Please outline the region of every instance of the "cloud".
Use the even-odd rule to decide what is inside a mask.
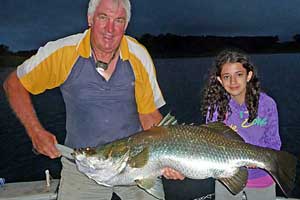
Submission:
[[[296,0],[277,1],[271,0],[267,0],[263,1],[259,0],[246,1],[236,0],[227,0],[226,2],[218,0],[190,0],[186,1],[178,0],[172,1],[172,5],[169,1],[163,1],[153,0],[148,2],[135,1],[134,14],[143,17],[138,17],[130,27],[132,32],[140,34],[144,31],[156,34],[169,32],[187,35],[237,35],[241,34],[246,35],[288,35],[295,34],[300,32],[300,26],[295,25],[300,22],[300,14],[298,9],[300,6],[300,1]],[[142,8],[149,8],[147,11]]]
[[[299,10],[300,4],[300,0],[287,0],[283,1],[273,0],[253,0],[249,1],[237,0],[229,0],[225,1],[219,0],[162,0],[154,0],[148,1],[132,0],[132,18],[128,28],[128,33],[135,36],[139,36],[146,33],[150,33],[155,35],[169,33],[184,35],[221,35],[225,36],[248,35],[277,35],[282,38],[289,39],[294,35],[300,33],[300,14]],[[0,0],[1,7],[0,16],[0,44],[5,44],[14,50],[35,49],[42,45],[49,40],[54,40],[65,36],[83,31],[86,27],[86,13],[88,0],[28,0],[24,1],[16,0]]]
[[[49,40],[53,40],[65,36],[82,31],[86,25],[86,17],[87,1],[79,0],[45,0],[41,1],[37,0],[28,0],[24,1],[14,0],[1,2],[2,11],[0,13],[0,32],[1,36],[0,40],[0,44],[6,44],[13,50],[22,50],[35,49],[44,44]]]

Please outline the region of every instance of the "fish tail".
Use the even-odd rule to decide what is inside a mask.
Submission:
[[[287,152],[283,151],[278,151],[274,154],[276,155],[272,154],[271,153],[270,158],[273,162],[271,162],[269,167],[267,167],[269,172],[273,177],[280,188],[284,194],[287,198],[289,193],[293,190],[295,181],[296,173],[297,158],[291,154]]]

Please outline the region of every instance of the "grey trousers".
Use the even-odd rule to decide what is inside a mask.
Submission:
[[[216,181],[215,186],[215,200],[276,200],[276,185],[275,183],[269,187],[265,188],[243,188],[245,189],[236,195],[231,195],[233,194],[229,192],[225,186],[218,181]]]
[[[63,166],[58,194],[58,200],[110,200],[114,191],[122,200],[157,200],[157,199],[143,190],[136,186],[106,187],[98,184],[94,181],[90,179],[82,173],[78,171],[75,164],[64,158],[61,159]]]

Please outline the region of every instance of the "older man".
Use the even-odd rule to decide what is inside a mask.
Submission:
[[[89,28],[85,32],[67,37],[48,43],[39,49],[36,55],[32,57],[19,66],[16,71],[9,75],[4,84],[4,88],[11,106],[22,123],[25,127],[35,149],[40,153],[53,158],[59,157],[60,153],[55,146],[57,142],[55,135],[44,129],[35,113],[29,94],[37,94],[56,87],[60,87],[66,108],[66,128],[67,132],[65,144],[70,147],[75,148],[101,145],[130,135],[142,129],[147,129],[159,122],[162,117],[158,109],[165,104],[155,76],[155,69],[151,58],[145,48],[134,39],[124,35],[131,15],[129,0],[90,0],[88,10],[88,22]],[[61,174],[61,181],[59,191],[59,199],[67,200],[72,199],[110,199],[113,191],[117,193],[122,199],[156,199],[136,186],[111,188],[98,185],[76,170],[74,163],[62,158],[63,168]],[[183,179],[180,174],[170,169],[165,169],[165,177]]]

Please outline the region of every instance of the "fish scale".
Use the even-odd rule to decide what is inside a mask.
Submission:
[[[267,171],[273,178],[285,194],[293,189],[296,171],[296,165],[297,159],[292,155],[286,152],[269,149],[245,143],[241,137],[229,127],[219,122],[206,125],[195,126],[187,125],[173,125],[154,127],[149,130],[140,132],[129,137],[108,144],[97,148],[91,148],[84,150],[74,152],[76,163],[79,170],[100,184],[109,186],[124,185],[137,185],[146,191],[159,199],[164,199],[163,192],[156,190],[161,183],[158,178],[162,175],[162,170],[166,167],[170,167],[178,171],[188,178],[197,179],[201,179],[212,177],[220,181],[234,194],[238,193],[245,187],[248,175],[246,167],[257,167]],[[93,160],[101,169],[94,166],[88,160]]]

